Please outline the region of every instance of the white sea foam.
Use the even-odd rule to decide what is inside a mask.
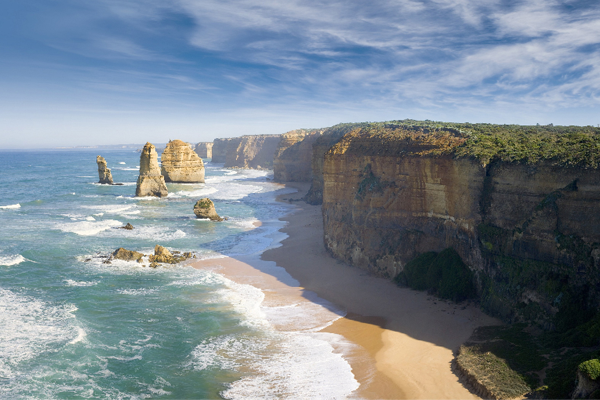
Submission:
[[[196,190],[186,191],[178,191],[173,193],[169,193],[167,197],[172,198],[191,197],[194,198],[206,197],[218,191],[218,189],[214,187],[204,187]]]
[[[10,255],[6,256],[0,255],[0,265],[5,266],[10,266],[17,265],[25,261],[29,261],[26,258],[19,254],[20,255]]]
[[[8,205],[4,206],[0,206],[0,209],[17,209],[21,208],[21,206],[18,202],[17,204]]]
[[[0,289],[0,326],[4,327],[0,331],[0,376],[10,379],[15,376],[20,363],[37,357],[44,353],[65,345],[78,337],[80,333],[73,312],[77,309],[72,305],[51,305],[29,296],[24,296],[5,289]]]
[[[124,165],[127,163],[125,162],[120,162],[118,163]]]
[[[158,226],[136,225],[134,230],[126,230],[118,229],[109,231],[104,235],[111,237],[121,237],[134,238],[146,240],[150,240],[154,242],[159,242],[163,243],[179,239],[186,237],[186,233],[179,229],[175,229]]]
[[[85,287],[94,286],[98,284],[98,281],[90,281],[92,282],[86,281],[77,281],[69,279],[64,281],[66,285],[66,286],[79,287]]]
[[[56,228],[64,232],[74,233],[81,236],[91,236],[96,235],[100,233],[109,229],[123,225],[120,221],[109,219],[110,220],[92,221],[82,221],[70,223],[57,224]]]
[[[143,288],[139,289],[120,289],[116,291],[120,294],[130,295],[134,296],[150,294],[155,292],[159,289],[153,288]]]
[[[116,205],[102,205],[86,206],[82,206],[82,208],[89,209],[100,212],[104,214],[113,214],[126,216],[140,214],[140,210],[136,204],[127,204],[125,205],[121,204]]]

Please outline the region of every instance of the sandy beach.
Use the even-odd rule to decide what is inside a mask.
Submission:
[[[193,262],[194,268],[211,269],[236,282],[250,284],[261,289],[265,295],[264,306],[289,304],[310,306],[315,294],[343,310],[346,317],[340,318],[336,309],[318,308],[313,321],[294,320],[275,326],[277,330],[311,329],[340,334],[355,345],[350,352],[344,353],[351,365],[355,377],[361,384],[354,397],[377,399],[457,399],[478,398],[461,384],[451,368],[453,354],[478,326],[498,324],[497,320],[486,315],[473,305],[452,303],[437,299],[424,293],[398,287],[392,282],[369,275],[366,271],[353,267],[333,258],[324,250],[321,208],[299,201],[294,203],[296,210],[282,219],[288,223],[281,232],[287,236],[279,247],[267,250],[261,257],[223,258]],[[281,196],[287,199],[301,198],[308,189],[308,184],[286,184],[299,190],[297,194]]]

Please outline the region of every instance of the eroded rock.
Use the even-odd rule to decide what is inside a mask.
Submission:
[[[129,223],[128,223],[124,226],[118,228],[120,229],[132,230],[135,228]]]
[[[111,185],[113,184],[113,180],[112,176],[111,171],[107,166],[107,162],[106,161],[102,156],[98,155],[96,161],[98,166],[99,182],[101,184],[107,184]]]
[[[205,173],[203,161],[192,149],[189,144],[179,140],[171,140],[167,145],[161,156],[161,172],[166,182],[195,183],[203,183]]]
[[[119,248],[112,253],[112,259],[118,259],[126,261],[134,261],[141,262],[142,257],[143,259],[144,254],[134,251],[128,250],[123,248]]]
[[[136,194],[137,197],[150,196],[163,197],[167,196],[168,192],[164,178],[161,174],[160,168],[158,164],[158,156],[155,149],[155,146],[148,142],[142,150],[140,158],[140,173],[137,181]]]
[[[209,198],[203,198],[198,200],[194,207],[194,213],[197,218],[207,218],[213,221],[223,221],[224,219],[217,214],[214,204]]]

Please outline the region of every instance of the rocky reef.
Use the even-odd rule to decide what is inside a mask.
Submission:
[[[198,200],[194,206],[193,211],[197,218],[209,219],[213,221],[223,221],[224,219],[217,214],[214,204],[209,198],[203,198]]]
[[[140,173],[137,181],[136,194],[137,197],[150,196],[163,197],[167,196],[168,192],[164,178],[161,174],[160,168],[158,164],[158,156],[154,145],[148,142],[142,150],[140,157]]]
[[[597,168],[597,157],[589,144],[600,136],[594,127],[573,132],[569,129],[556,133],[533,127],[531,132],[518,128],[487,125],[483,127],[413,125],[406,123],[377,124],[349,132],[325,154],[323,172],[324,183],[323,198],[324,237],[326,248],[335,256],[380,276],[392,278],[401,273],[407,263],[423,253],[453,248],[473,273],[474,281],[483,309],[508,321],[533,321],[546,328],[574,322],[565,321],[576,317],[566,309],[574,304],[581,310],[597,309],[600,302],[600,172]],[[494,138],[505,142],[495,148],[485,142]],[[552,146],[545,148],[540,143],[555,140]]]
[[[170,140],[161,156],[161,174],[164,176],[165,182],[190,183],[203,183],[205,173],[203,161],[190,146],[189,144],[179,140]]]
[[[102,156],[98,155],[96,160],[98,168],[99,179],[99,183],[102,184],[107,184],[112,185],[113,183],[113,178],[111,172],[111,170],[107,167],[107,163],[106,161]]]
[[[212,142],[201,142],[197,143],[194,150],[200,158],[212,158],[212,152],[214,143]]]
[[[248,135],[230,140],[227,144],[225,163],[225,168],[272,169],[274,158],[277,147],[282,135]]]
[[[310,182],[312,178],[312,172],[311,165],[313,149],[313,144],[322,134],[322,130],[309,130],[299,129],[282,134],[275,153],[273,162],[274,180],[278,182]]]

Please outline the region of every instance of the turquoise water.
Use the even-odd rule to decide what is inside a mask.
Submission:
[[[191,251],[200,259],[257,254],[274,244],[282,223],[277,220],[291,210],[289,206],[273,201],[284,189],[268,180],[272,175],[265,171],[223,169],[222,165],[206,163],[206,184],[168,184],[169,195],[166,199],[134,198],[140,153],[121,151],[102,151],[116,181],[124,186],[97,185],[96,152],[0,152],[0,356],[0,397],[5,398],[281,398],[343,398],[358,386],[346,361],[334,348],[340,337],[312,332],[278,332],[273,329],[260,306],[265,294],[252,286],[235,283],[216,273],[178,265],[151,269],[139,264],[119,261],[103,265],[104,257],[120,246],[150,254],[157,243],[172,250]],[[212,198],[220,215],[230,218],[221,223],[195,219],[192,205],[200,197]],[[132,231],[117,229],[129,222],[136,228]],[[253,230],[257,220],[264,224]]]

